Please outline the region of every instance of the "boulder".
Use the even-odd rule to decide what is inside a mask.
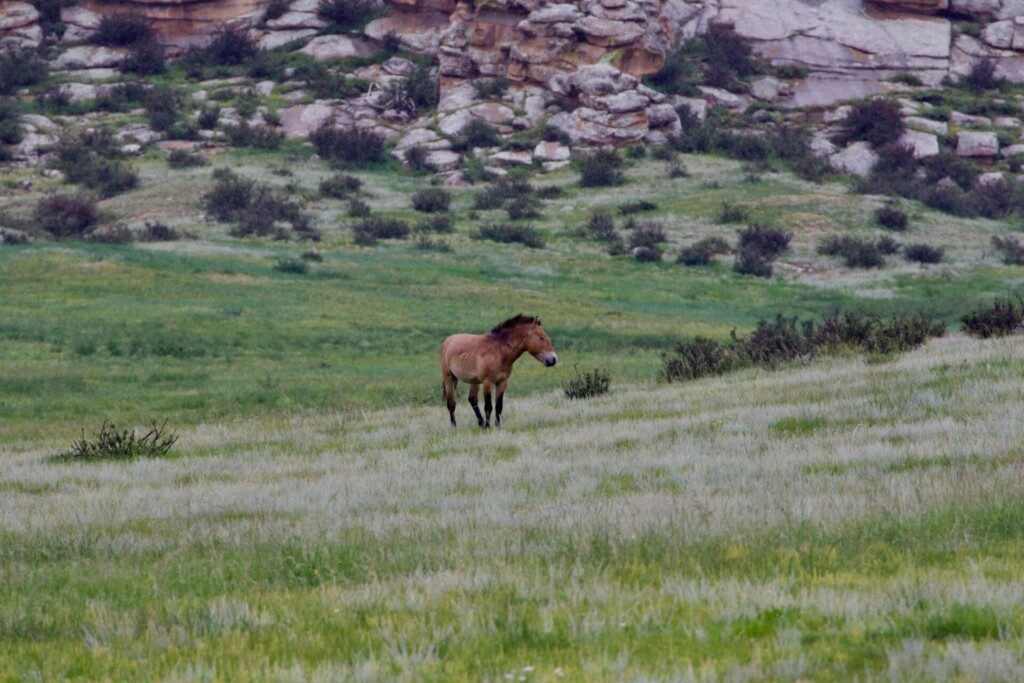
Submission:
[[[74,5],[67,7],[62,7],[60,11],[60,18],[66,29],[60,39],[64,42],[83,42],[91,38],[99,26],[101,19],[100,15],[80,5]]]
[[[316,35],[317,31],[314,29],[298,29],[294,30],[285,30],[266,32],[258,41],[258,46],[264,50],[273,50]]]
[[[706,86],[699,86],[698,89],[703,97],[712,104],[736,110],[744,108],[746,103],[742,97],[723,89]]]
[[[854,142],[841,151],[834,154],[828,159],[832,168],[839,172],[852,174],[863,177],[869,175],[874,165],[878,161],[878,156],[866,142]]]
[[[999,142],[996,133],[975,131],[963,131],[957,134],[957,154],[962,157],[979,158],[989,158],[997,156],[999,152]]]
[[[1004,176],[1002,172],[995,171],[993,172],[988,172],[980,174],[977,179],[977,184],[980,186],[985,186],[998,184],[1004,182]]]
[[[922,159],[939,155],[939,142],[937,136],[931,133],[923,132],[911,129],[907,129],[901,137],[898,142],[902,145],[912,150],[915,159]]]
[[[783,88],[782,82],[775,78],[769,76],[760,78],[751,83],[749,89],[750,95],[754,98],[758,100],[771,102],[779,98]]]
[[[367,41],[355,37],[344,35],[325,35],[313,39],[302,48],[299,52],[307,55],[317,61],[322,61],[353,57],[366,57],[375,54],[376,50],[372,44]]]
[[[57,57],[50,65],[56,70],[69,70],[90,69],[108,67],[119,67],[126,57],[126,50],[101,46],[85,45],[70,48]]]
[[[564,161],[569,159],[571,155],[569,147],[557,142],[547,142],[541,141],[534,149],[533,153],[534,157],[543,161]]]
[[[454,170],[459,166],[461,159],[459,154],[446,150],[435,150],[426,155],[424,161],[425,165],[436,172],[442,172]]]
[[[532,164],[533,156],[531,152],[527,151],[503,151],[492,155],[488,158],[492,162],[504,166],[522,166]]]
[[[274,31],[281,30],[306,29],[319,29],[325,26],[326,22],[320,19],[315,12],[301,12],[290,10],[278,18],[267,21],[266,27]]]
[[[278,110],[282,130],[287,138],[306,137],[334,116],[334,109],[326,103],[318,101],[312,104],[289,107]]]
[[[906,117],[904,120],[905,125],[909,128],[920,130],[940,135],[946,135],[948,132],[948,125],[947,123],[921,117]]]

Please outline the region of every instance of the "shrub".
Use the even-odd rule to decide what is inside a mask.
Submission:
[[[474,118],[469,122],[455,138],[452,143],[452,149],[456,151],[465,151],[475,147],[491,147],[499,145],[501,140],[497,130],[485,120]]]
[[[97,192],[103,197],[109,197],[134,188],[138,181],[136,172],[120,160],[117,145],[109,131],[104,128],[62,138],[57,146],[54,166],[64,173],[69,182],[78,183]]]
[[[962,217],[971,217],[976,215],[971,196],[955,185],[939,184],[926,187],[922,192],[919,198],[925,205],[943,212]]]
[[[127,14],[115,14],[102,17],[98,26],[91,39],[94,44],[112,47],[128,47],[153,42],[153,31],[147,20],[143,17]]]
[[[352,226],[352,231],[356,244],[367,246],[375,245],[378,240],[385,239],[403,239],[408,236],[410,230],[406,222],[398,219],[377,216],[364,218]]]
[[[689,175],[688,169],[686,167],[684,163],[673,163],[670,167],[668,174],[670,178],[683,178]]]
[[[306,260],[302,258],[290,257],[281,257],[276,260],[275,265],[275,270],[283,273],[296,274],[306,274],[309,270],[309,266]]]
[[[270,0],[261,18],[262,23],[280,18],[281,17],[288,12],[291,3],[290,0]]]
[[[869,268],[879,268],[885,265],[884,256],[876,243],[844,235],[827,237],[819,246],[818,251],[823,255],[844,257],[846,267]]]
[[[359,192],[362,186],[362,181],[357,177],[345,174],[337,173],[323,180],[322,180],[319,186],[319,191],[322,196],[340,199],[345,199],[354,194]]]
[[[334,167],[349,167],[362,166],[382,162],[385,157],[384,139],[378,134],[370,130],[352,127],[341,129],[335,128],[332,121],[327,121],[310,135],[310,140],[321,157]]]
[[[222,66],[235,66],[243,64],[256,56],[258,51],[255,43],[246,29],[229,26],[224,26],[215,33],[212,40],[201,53],[201,59],[206,63]]]
[[[142,106],[148,91],[147,85],[140,81],[131,81],[119,84],[102,93],[96,100],[95,106],[97,110],[117,112],[125,112]]]
[[[888,353],[916,348],[931,338],[945,334],[943,322],[912,314],[883,319],[854,312],[836,311],[819,323],[812,320],[801,321],[780,315],[770,321],[760,321],[748,337],[740,337],[734,329],[728,342],[721,342],[701,337],[677,344],[671,352],[663,356],[662,379],[668,381],[684,381],[723,373],[746,367],[765,367],[771,369],[785,363],[810,358],[822,352],[846,348],[872,353]]]
[[[20,124],[20,113],[16,101],[12,98],[0,98],[0,145],[5,144],[9,145],[16,144],[21,141],[23,134]]]
[[[155,130],[162,131],[168,131],[175,125],[179,112],[179,99],[174,90],[167,86],[159,86],[151,89],[146,93],[143,103],[146,110],[150,126]]]
[[[446,214],[436,214],[422,220],[415,226],[415,231],[419,233],[446,233],[451,232],[453,226],[451,218]]]
[[[16,49],[8,51],[0,51],[0,95],[12,95],[20,88],[35,85],[47,79],[47,63],[33,51],[26,49]]]
[[[977,94],[980,94],[986,91],[998,89],[1002,87],[1005,80],[995,77],[996,67],[996,62],[990,58],[986,58],[974,63],[970,71],[963,79],[963,83],[968,89]]]
[[[475,80],[471,83],[479,99],[494,99],[501,98],[505,93],[509,86],[509,81],[503,75],[495,78]]]
[[[716,218],[716,222],[724,224],[739,223],[745,222],[749,220],[749,212],[745,207],[729,202],[724,202]]]
[[[563,391],[567,399],[586,399],[609,393],[611,380],[607,370],[600,368],[594,368],[587,372],[580,372],[578,366],[574,366],[576,376],[563,386]]]
[[[542,214],[539,209],[537,201],[531,196],[522,196],[515,198],[508,202],[506,207],[506,211],[510,220],[520,220],[540,218]]]
[[[786,251],[792,238],[791,232],[758,224],[753,224],[739,231],[739,249],[744,250],[750,250],[769,259],[775,258]]]
[[[412,197],[412,207],[417,211],[427,213],[447,212],[451,201],[451,195],[448,191],[441,188],[428,187],[418,190]]]
[[[144,229],[139,233],[138,238],[140,241],[153,242],[159,242],[176,241],[182,239],[196,239],[196,235],[192,233],[176,229],[161,222],[154,222],[146,221]]]
[[[171,168],[179,169],[206,166],[209,162],[205,157],[197,153],[189,151],[185,149],[175,149],[168,152],[166,159],[167,165]]]
[[[305,251],[300,255],[303,260],[314,262],[319,262],[323,261],[323,257],[322,253],[314,249]]]
[[[900,106],[896,101],[878,98],[856,104],[841,124],[841,131],[838,140],[842,144],[863,139],[878,148],[897,140],[902,136],[905,130],[900,110]]]
[[[35,221],[39,228],[58,238],[83,236],[94,228],[98,219],[98,214],[95,200],[89,195],[80,193],[75,195],[63,194],[48,195],[38,199],[34,213]]]
[[[256,188],[256,182],[244,178],[227,169],[218,169],[213,172],[214,185],[203,195],[203,207],[215,220],[226,222],[237,219],[250,204]]]
[[[284,134],[262,124],[254,126],[243,120],[240,124],[225,127],[225,134],[230,145],[237,148],[249,147],[260,149],[277,149],[280,145],[284,138]]]
[[[618,210],[621,214],[626,215],[657,210],[658,207],[656,203],[646,200],[636,200],[623,203],[618,206]]]
[[[949,151],[943,151],[937,155],[923,161],[923,165],[925,172],[925,179],[928,184],[935,184],[947,177],[952,179],[960,188],[967,188],[972,187],[979,173],[976,164]]]
[[[1008,265],[1024,265],[1024,248],[1019,239],[1013,236],[1001,236],[997,235],[992,237],[991,242],[993,246],[1002,256],[1003,262]]]
[[[404,97],[414,104],[417,111],[426,111],[437,105],[439,98],[438,84],[430,75],[429,69],[419,64],[410,74],[401,81],[401,89]]]
[[[474,237],[478,239],[484,239],[500,243],[518,243],[531,248],[539,249],[545,247],[545,241],[537,229],[531,226],[519,224],[493,223],[480,227]]]
[[[902,248],[902,244],[891,237],[887,235],[883,235],[877,240],[876,245],[877,249],[884,255],[891,255],[897,253]]]
[[[57,455],[57,459],[75,461],[94,461],[111,459],[120,460],[129,460],[144,458],[164,457],[168,454],[178,438],[176,434],[167,432],[166,421],[160,426],[153,422],[149,430],[140,435],[134,430],[118,430],[114,424],[105,421],[93,438],[86,438],[84,431],[81,439],[73,443],[70,449]]]
[[[724,24],[711,24],[704,36],[695,37],[686,41],[668,57],[660,71],[650,78],[651,82],[666,91],[683,95],[692,94],[696,85],[704,84],[725,88],[735,87],[737,80],[757,73],[761,69],[754,58],[749,42],[737,34],[731,26]]]
[[[890,230],[901,232],[906,230],[909,222],[908,215],[901,208],[897,201],[891,200],[884,205],[875,210],[874,216],[877,223],[883,227]]]
[[[635,224],[631,229],[628,242],[630,249],[643,248],[643,247],[660,250],[662,245],[668,241],[667,233],[660,223],[650,221]]]
[[[485,188],[474,195],[474,209],[485,210],[501,208],[510,199],[534,194],[534,189],[526,180],[519,177],[504,177],[494,181]]]
[[[734,263],[734,271],[740,274],[748,275],[765,278],[770,278],[773,273],[773,266],[770,259],[765,258],[764,256],[749,249],[740,248]]]
[[[677,259],[677,263],[686,266],[696,266],[709,265],[712,261],[715,255],[728,252],[729,248],[728,244],[724,239],[717,237],[708,237],[700,240],[689,246],[682,249]]]
[[[204,105],[198,112],[196,121],[200,128],[210,130],[214,129],[218,126],[221,112],[220,107],[216,106],[212,106],[208,107]]]
[[[936,264],[942,262],[944,255],[944,249],[926,244],[922,243],[908,244],[903,248],[904,258],[908,261],[926,264]]]
[[[1012,212],[1018,203],[1017,193],[1005,179],[996,180],[977,184],[970,195],[970,202],[974,211],[978,214],[987,218],[996,219],[1004,218]]]
[[[336,30],[349,31],[359,29],[378,15],[380,6],[373,0],[320,0],[317,10],[317,16],[324,21],[332,25]]]
[[[349,203],[347,211],[347,216],[361,218],[371,215],[371,208],[368,203],[358,197],[349,198]]]
[[[1010,298],[997,300],[990,306],[979,308],[964,315],[961,320],[966,331],[973,336],[986,339],[992,337],[1005,336],[1019,332],[1024,324],[1024,301],[1018,296],[1015,300]]]
[[[135,44],[129,51],[121,65],[120,69],[124,73],[132,73],[142,76],[146,76],[160,74],[166,72],[166,65],[163,47],[154,41]]]
[[[610,242],[619,238],[618,234],[615,229],[614,219],[611,213],[604,209],[596,209],[590,214],[585,225],[585,229],[588,234],[595,239],[602,242]]]
[[[124,225],[112,225],[112,226],[96,228],[83,236],[86,241],[94,243],[117,245],[122,245],[131,243],[134,239],[133,233]]]
[[[621,170],[622,160],[614,150],[600,149],[588,154],[581,155],[578,160],[578,165],[580,176],[580,187],[597,187],[621,185],[625,180]]]
[[[405,151],[405,161],[409,168],[416,171],[423,172],[430,170],[427,161],[430,151],[427,147],[420,145],[416,145],[409,148]]]

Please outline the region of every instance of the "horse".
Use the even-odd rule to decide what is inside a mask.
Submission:
[[[481,428],[489,428],[492,409],[491,395],[492,387],[496,389],[495,426],[500,428],[504,396],[513,365],[524,353],[529,353],[548,368],[557,364],[557,356],[551,341],[545,332],[539,318],[520,314],[506,320],[495,327],[487,334],[454,334],[445,339],[441,347],[440,358],[444,396],[450,416],[451,425],[455,428],[456,388],[459,380],[470,384],[469,401]],[[484,409],[486,416],[482,415],[478,405],[478,394],[482,384],[484,395]]]

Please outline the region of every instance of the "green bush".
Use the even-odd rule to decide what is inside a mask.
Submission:
[[[23,134],[20,124],[20,114],[17,103],[13,98],[0,98],[0,144],[7,145],[17,144],[22,140]]]
[[[75,195],[65,194],[46,195],[37,201],[34,214],[35,221],[39,228],[56,238],[83,237],[94,228],[99,218],[95,200],[88,194],[80,193]]]
[[[412,197],[412,207],[417,211],[427,213],[442,213],[448,210],[451,200],[451,195],[448,191],[441,188],[427,187],[429,188],[423,188],[414,193]]]
[[[131,73],[141,76],[147,76],[161,74],[166,71],[166,65],[163,47],[155,41],[149,41],[132,46],[125,58],[120,68],[123,73]]]
[[[177,123],[179,113],[180,101],[176,92],[168,86],[159,86],[151,89],[147,92],[143,101],[149,123],[154,130],[167,132]]]
[[[873,268],[879,268],[885,265],[885,260],[882,251],[875,242],[856,238],[846,235],[841,236],[829,236],[818,246],[818,252],[823,255],[844,257],[846,267]]]
[[[566,398],[574,400],[591,398],[608,393],[611,381],[610,376],[606,369],[596,368],[582,373],[577,366],[574,366],[576,376],[563,386],[563,391]]]
[[[890,200],[884,205],[875,210],[874,216],[877,223],[883,227],[889,230],[901,232],[907,230],[909,223],[909,218],[896,201]]]
[[[143,17],[127,14],[113,14],[102,17],[98,26],[91,38],[91,43],[112,47],[128,47],[153,42],[153,31],[147,20]]]
[[[907,244],[903,249],[904,254],[904,258],[908,261],[924,264],[936,264],[942,262],[944,258],[944,249],[923,243]]]
[[[136,172],[121,160],[117,143],[107,129],[95,129],[74,135],[62,137],[57,146],[53,165],[65,174],[67,181],[80,184],[99,193],[103,197],[110,197],[134,188],[139,183]]]
[[[364,246],[372,246],[382,239],[403,239],[407,237],[410,231],[408,224],[403,220],[376,216],[364,218],[352,226],[352,230],[355,243]]]
[[[168,152],[166,159],[167,165],[171,168],[179,169],[200,167],[208,164],[209,162],[205,157],[197,153],[189,151],[185,149],[175,149]]]
[[[622,161],[618,153],[613,150],[600,149],[588,154],[581,155],[578,160],[578,168],[580,175],[580,187],[600,187],[621,185],[625,180],[621,169]]]
[[[855,104],[841,125],[841,131],[837,139],[842,145],[854,141],[866,141],[878,148],[897,141],[905,131],[899,104],[891,100],[878,98]]]
[[[483,239],[505,244],[516,243],[532,248],[539,249],[545,247],[545,242],[539,231],[534,227],[520,224],[498,223],[494,223],[481,226],[473,236],[477,239]]]
[[[327,121],[310,135],[310,140],[320,157],[334,167],[358,167],[383,162],[385,158],[384,139],[378,134],[369,130],[352,127],[341,129],[334,128],[333,121]]]
[[[345,174],[337,173],[323,180],[322,180],[319,186],[319,191],[322,196],[338,199],[346,199],[359,192],[362,186],[362,181],[357,177]]]
[[[372,0],[320,0],[317,10],[317,16],[332,26],[335,30],[346,31],[351,31],[360,29],[380,14],[380,5]]]
[[[264,125],[253,126],[244,120],[237,125],[226,126],[224,131],[229,144],[233,147],[240,148],[249,147],[259,149],[278,149],[284,138],[284,134]]]
[[[247,30],[230,26],[224,26],[215,33],[212,40],[200,53],[201,62],[206,65],[227,66],[236,66],[241,65],[256,57],[258,50]]]
[[[721,208],[715,220],[717,223],[726,224],[740,223],[748,221],[750,217],[749,211],[744,207],[728,201],[723,203]]]
[[[277,259],[275,263],[275,270],[283,273],[294,274],[306,274],[309,270],[309,265],[305,259],[293,257],[283,257]]]
[[[161,425],[153,423],[148,431],[139,434],[134,430],[118,430],[114,424],[105,421],[94,437],[88,438],[83,434],[81,439],[73,443],[70,449],[57,455],[56,459],[79,462],[85,462],[105,460],[132,460],[142,458],[166,457],[178,438],[176,434],[167,432],[166,421]]]
[[[596,209],[590,214],[584,227],[585,231],[593,238],[602,242],[609,242],[619,238],[617,231],[616,233],[614,218],[610,211],[603,209]]]
[[[514,221],[521,220],[536,219],[542,216],[537,200],[533,197],[528,195],[514,198],[507,203],[506,209],[509,219]]]
[[[870,353],[889,353],[914,349],[930,339],[945,334],[945,326],[942,322],[915,314],[894,316],[886,319],[850,311],[836,311],[819,323],[812,320],[801,321],[780,315],[770,321],[760,321],[748,337],[740,337],[734,329],[729,340],[723,342],[700,337],[677,344],[663,359],[661,378],[666,381],[683,381],[721,374],[747,367],[775,368],[783,364],[812,358],[824,352],[833,352],[845,348]]]
[[[656,203],[646,200],[633,200],[618,205],[618,210],[621,215],[629,215],[637,213],[653,211],[657,210],[658,206]]]
[[[965,329],[970,335],[981,338],[987,338],[1003,336],[1018,333],[1024,325],[1024,301],[1018,295],[1015,300],[1010,298],[996,300],[992,305],[979,308],[964,315],[961,320]]]
[[[452,141],[452,149],[456,151],[465,151],[477,147],[493,147],[499,145],[501,140],[497,130],[485,120],[473,118]]]
[[[20,88],[35,85],[45,80],[48,74],[47,63],[33,51],[26,49],[16,49],[0,52],[0,95],[12,95]]]
[[[729,252],[729,245],[724,239],[717,237],[706,237],[689,246],[682,249],[677,259],[677,263],[689,267],[708,265],[713,262],[714,256]]]
[[[993,246],[1001,255],[1004,263],[1008,265],[1024,265],[1024,247],[1017,237],[1009,235],[1005,236],[996,235],[992,237],[991,242]]]

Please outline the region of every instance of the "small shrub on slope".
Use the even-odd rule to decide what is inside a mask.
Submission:
[[[594,368],[588,372],[580,372],[578,366],[574,366],[576,376],[563,386],[564,395],[570,399],[585,399],[605,394],[609,391],[611,380],[607,370],[600,368]]]
[[[153,423],[148,431],[139,434],[134,430],[120,430],[113,424],[105,421],[94,437],[88,438],[83,434],[81,439],[73,443],[70,449],[55,456],[61,460],[83,462],[103,460],[132,460],[142,458],[165,457],[178,439],[175,433],[168,433],[165,422],[161,425]]]
[[[98,215],[95,200],[87,194],[68,195],[64,194],[42,196],[37,202],[34,215],[37,226],[56,238],[75,237],[83,237],[94,228],[98,219]]]
[[[961,320],[965,329],[970,335],[981,338],[987,338],[1010,335],[1019,332],[1024,324],[1024,299],[1018,296],[1015,300],[1010,298],[997,300],[990,306],[979,308],[963,316]]]
[[[478,239],[483,239],[506,244],[517,243],[532,248],[540,249],[546,245],[542,236],[536,228],[527,225],[503,223],[494,223],[482,226],[474,236]]]
[[[997,235],[992,237],[991,241],[993,246],[1002,256],[1003,262],[1008,265],[1024,265],[1024,248],[1019,239],[1013,236],[999,236]]]

